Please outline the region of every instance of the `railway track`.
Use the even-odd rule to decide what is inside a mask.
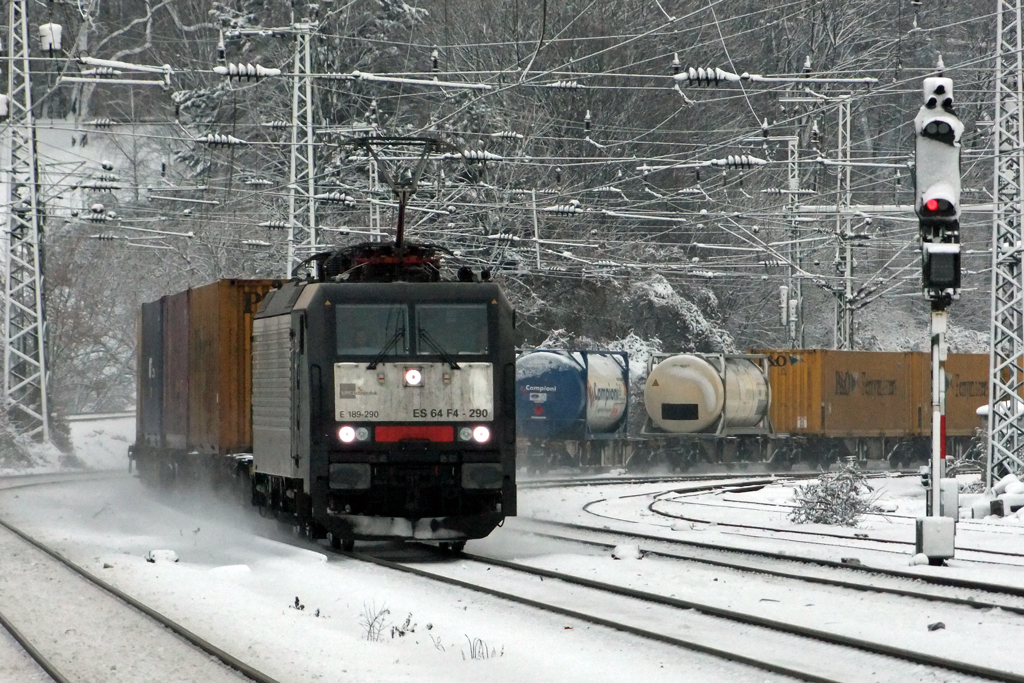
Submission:
[[[710,473],[690,475],[670,475],[594,476],[523,480],[517,481],[517,487],[523,489],[564,488],[569,487],[680,482],[700,482],[712,480],[747,479],[763,480],[772,483],[788,480],[817,478],[822,474],[819,470],[805,472],[788,472],[784,474],[739,472]],[[864,478],[917,475],[910,470],[888,470],[883,472],[867,472]]]
[[[908,649],[706,604],[596,581],[564,572],[542,569],[524,564],[470,554],[461,554],[457,562],[420,564],[415,560],[396,560],[366,553],[340,553],[366,562],[575,619],[772,672],[818,683],[851,683],[855,681],[900,681],[923,680],[933,675],[940,680],[991,680],[1024,683],[1024,675]]]
[[[863,565],[807,559],[789,555],[776,555],[771,564],[737,561],[723,556],[747,554],[743,550],[718,547],[716,555],[653,549],[652,544],[660,544],[670,548],[684,543],[652,536],[645,536],[649,544],[644,550],[645,555],[679,561],[698,563],[737,571],[860,591],[914,598],[980,609],[998,609],[1024,615],[1024,588],[953,579],[948,581],[932,576],[878,569]],[[590,527],[572,526],[576,530],[588,532],[589,537],[578,535],[573,536],[536,529],[511,529],[517,532],[554,540],[610,550],[624,542],[639,539],[634,534]],[[820,573],[809,573],[780,568],[797,563],[813,564],[828,570]],[[933,593],[920,589],[920,583],[933,587]],[[850,580],[858,575],[870,577],[863,581]],[[841,573],[843,578],[827,575]],[[963,597],[967,592],[973,597]],[[543,522],[542,527],[552,522]],[[615,541],[608,537],[619,537]]]
[[[235,681],[247,680],[259,683],[278,683],[273,679],[78,566],[53,549],[0,518],[0,587],[0,623],[49,677],[59,683],[87,680]]]
[[[845,542],[843,546],[852,549],[870,549],[871,543],[885,546],[914,547],[916,543],[897,539],[872,537],[865,533],[841,533],[784,528],[698,518],[668,511],[663,506],[673,504],[700,505],[704,503],[692,501],[681,502],[662,499],[656,495],[654,500],[647,506],[647,510],[656,515],[676,520],[705,525],[712,524],[721,527],[741,529],[751,531],[802,537],[837,539]],[[995,563],[994,558],[1016,558],[1016,562],[1003,562],[999,564],[1020,565],[1024,557],[1024,553],[1020,553],[957,545],[957,560]],[[732,488],[723,485],[720,489],[739,492],[739,488]],[[768,536],[757,536],[765,538],[772,538]]]
[[[515,530],[553,539],[611,548],[627,540],[639,540],[673,549],[686,548],[693,551],[685,554],[675,551],[652,551],[657,555],[669,558],[697,562],[747,572],[760,573],[830,585],[847,587],[856,589],[916,597],[980,608],[996,607],[1017,613],[1024,607],[1024,587],[1011,586],[980,581],[875,567],[857,562],[845,562],[682,539],[676,539],[642,533],[550,520],[531,518],[522,521],[542,527]],[[773,564],[814,566],[829,570],[842,570],[846,576],[857,574],[906,583],[915,583],[956,591],[958,595],[932,595],[909,589],[905,592],[897,586],[888,587],[883,584],[818,578],[802,573],[773,569]],[[590,535],[590,538],[553,533],[543,530],[551,527]],[[994,603],[991,597],[1011,597],[1021,599],[1019,603]],[[746,556],[771,565],[735,561],[735,556]],[[959,598],[959,591],[971,591],[980,597],[974,598]],[[602,537],[618,537],[618,542],[600,541]]]

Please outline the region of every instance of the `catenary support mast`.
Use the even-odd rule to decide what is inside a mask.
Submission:
[[[1024,197],[1024,59],[1021,29],[1021,0],[997,0],[997,35],[995,61],[996,100],[993,138],[995,147],[992,252],[990,382],[989,400],[987,484],[991,486],[992,478],[1008,470],[1016,472],[1024,471],[1024,425],[1019,416],[1024,384],[1024,286],[1021,249],[1024,238],[1021,203]]]
[[[290,159],[288,251],[286,276],[291,278],[297,265],[315,252],[319,244],[316,220],[315,161],[315,149],[310,42],[316,26],[309,21],[296,22],[293,16],[293,30],[295,34],[295,48],[292,79],[292,129]]]
[[[10,120],[2,133],[4,204],[6,230],[3,239],[5,258],[4,390],[6,406],[12,420],[22,432],[45,441],[49,438],[42,262],[43,211],[39,199],[39,183],[30,71],[29,29],[26,0],[9,0],[9,40],[10,54],[7,83]]]

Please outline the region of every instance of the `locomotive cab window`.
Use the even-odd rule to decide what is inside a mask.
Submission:
[[[416,312],[418,339],[418,353],[422,355],[466,355],[485,354],[489,352],[488,331],[488,312],[486,304],[421,304],[416,307]]]
[[[339,356],[354,355],[364,355],[373,356],[383,353],[387,355],[404,355],[408,353],[409,339],[407,320],[407,310],[405,306],[385,305],[337,305],[335,309],[336,325],[336,351]]]

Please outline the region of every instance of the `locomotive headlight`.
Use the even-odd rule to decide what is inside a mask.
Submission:
[[[355,428],[347,425],[340,428],[338,433],[340,440],[344,443],[352,443],[358,437]]]
[[[361,441],[367,441],[369,438],[369,431],[366,427],[361,427],[355,430],[355,436],[356,440]]]
[[[479,426],[474,428],[472,434],[474,440],[479,443],[483,443],[487,442],[490,438],[490,431],[487,427],[483,426]]]
[[[469,441],[473,436],[473,432],[472,428],[468,427],[461,427],[458,433],[458,437],[460,441]]]
[[[404,379],[406,386],[416,387],[421,386],[423,378],[420,370],[416,368],[407,368],[404,374]]]

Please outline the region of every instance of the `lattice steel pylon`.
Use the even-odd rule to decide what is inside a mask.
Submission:
[[[26,0],[9,0],[9,36],[10,57],[7,82],[8,92],[9,120],[2,137],[3,210],[6,214],[6,230],[2,239],[5,255],[4,393],[6,409],[11,420],[22,432],[44,441],[49,439],[47,376],[45,357],[45,317],[41,252],[43,224],[43,211],[39,199],[39,180],[30,72],[29,31]]]
[[[312,95],[312,83],[310,42],[316,26],[308,21],[296,23],[293,18],[293,29],[296,40],[292,79],[292,130],[290,152],[289,213],[287,268],[286,275],[290,280],[296,266],[314,253],[320,245],[316,220],[316,180],[314,122],[314,103]]]
[[[853,260],[851,243],[849,239],[852,219],[850,209],[852,196],[851,179],[850,104],[852,98],[848,95],[840,98],[838,102],[837,161],[837,203],[836,232],[841,241],[837,246],[836,260],[844,280],[842,292],[837,294],[835,300],[834,349],[852,350],[854,329],[853,288]]]
[[[996,101],[993,138],[995,147],[992,254],[990,384],[989,399],[987,484],[1005,471],[1024,472],[1024,427],[1021,419],[1022,393],[1024,389],[1024,274],[1021,251],[1024,244],[1024,226],[1021,203],[1024,197],[1024,62],[1021,29],[1021,0],[997,0],[997,34],[995,64]]]

